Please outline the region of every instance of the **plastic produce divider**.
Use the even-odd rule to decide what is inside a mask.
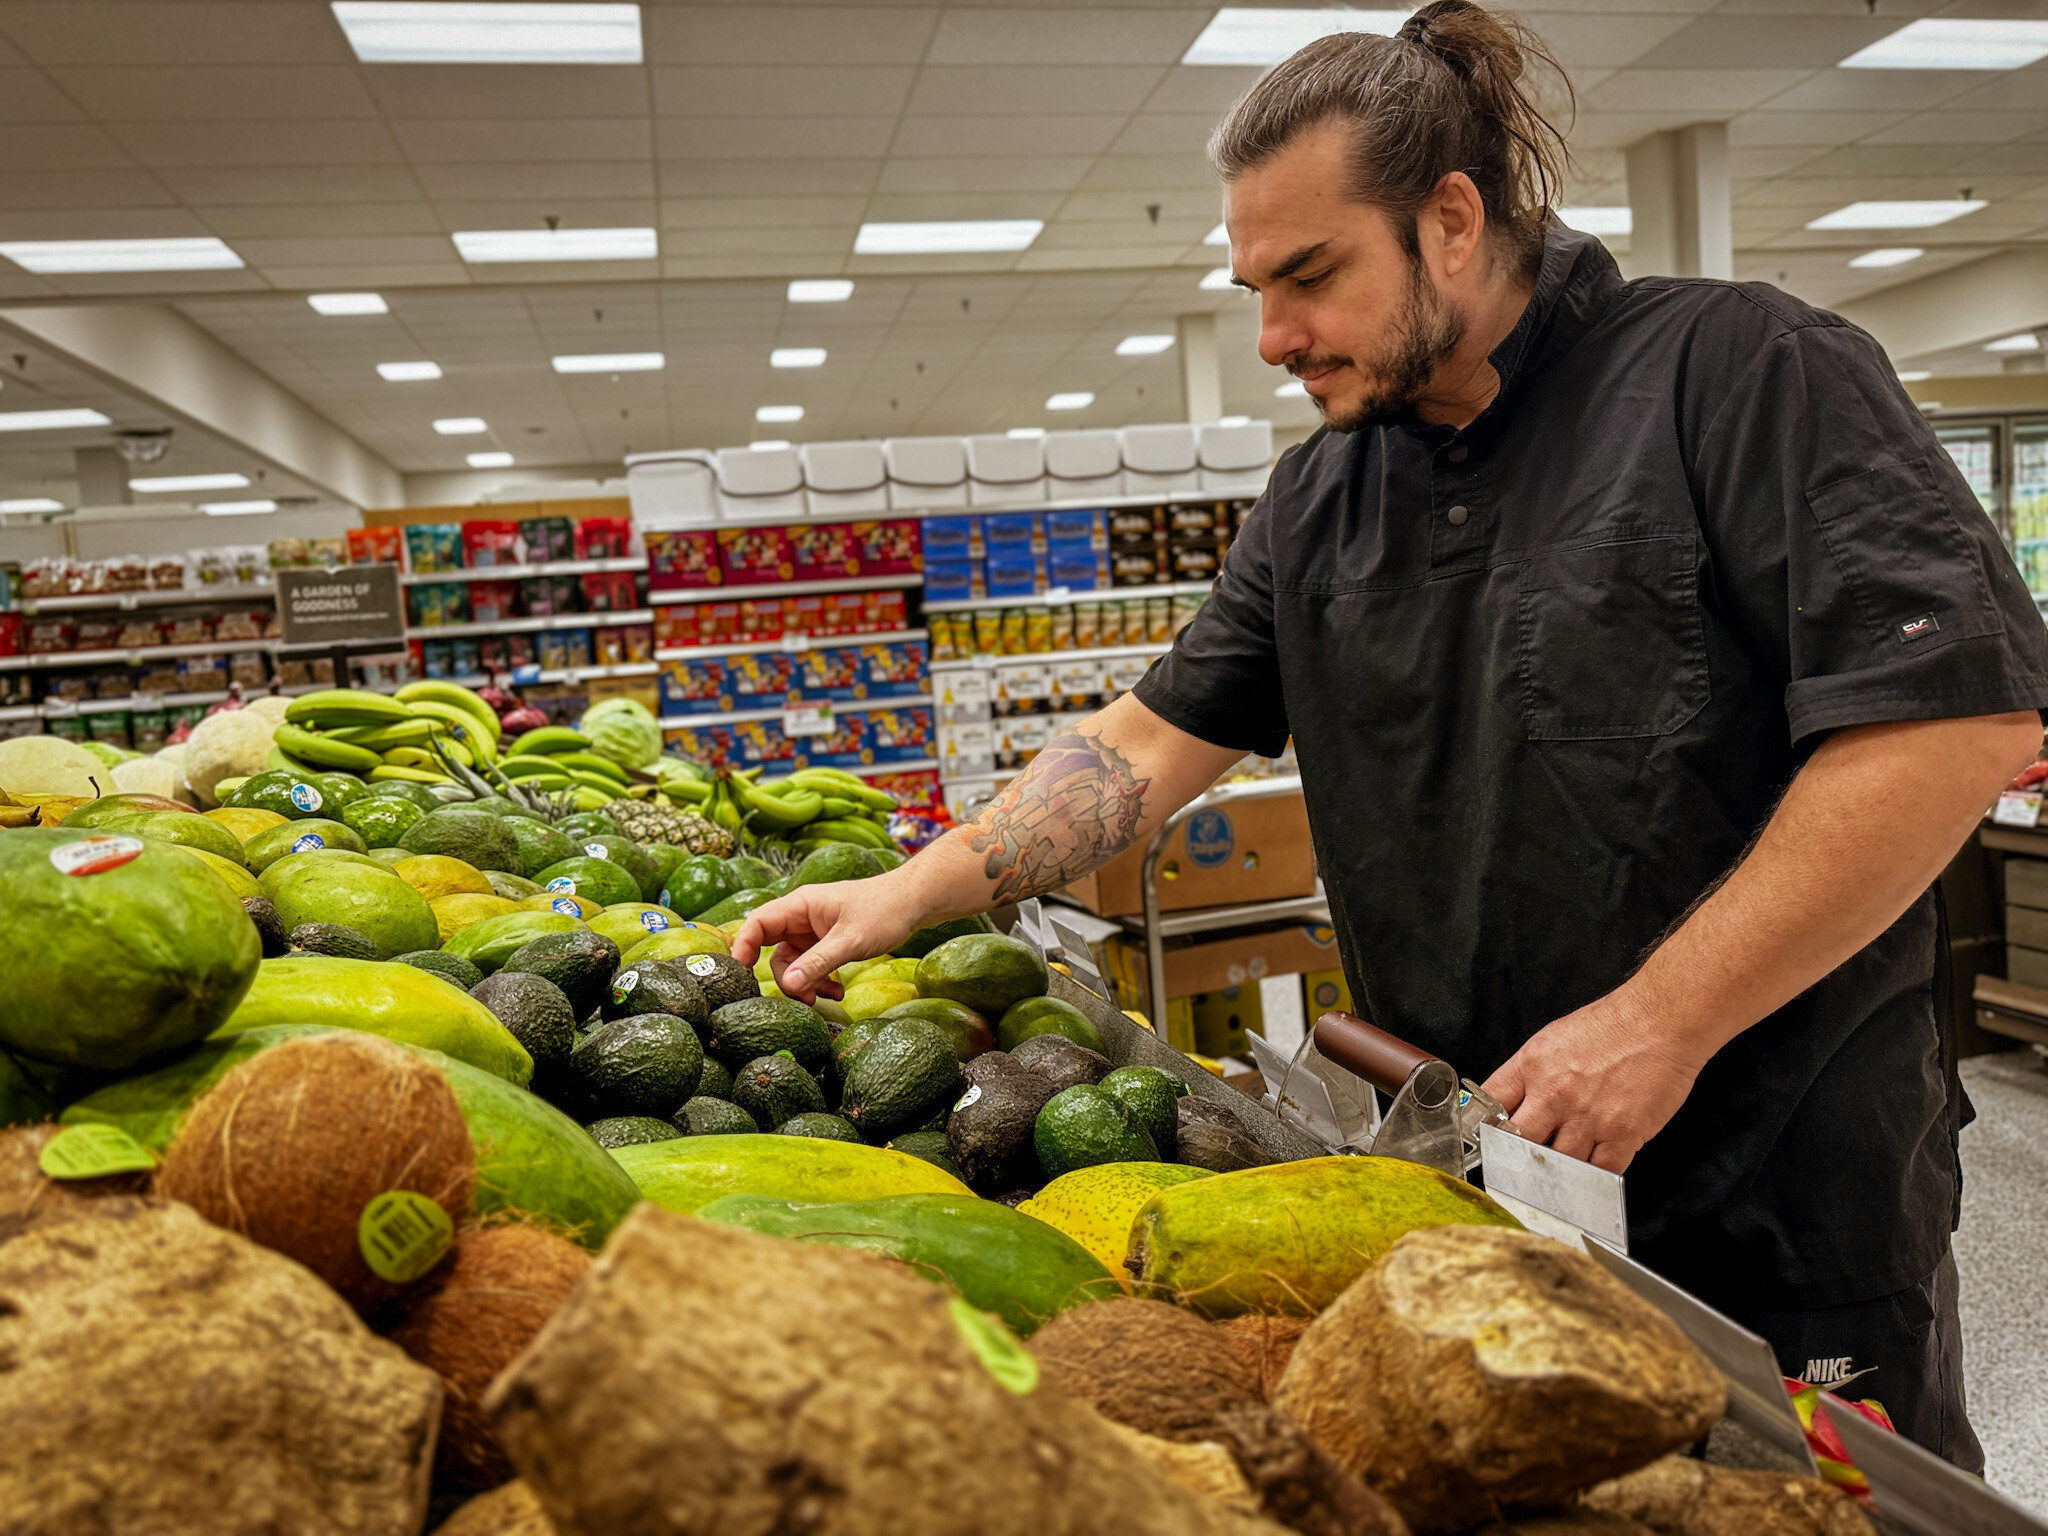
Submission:
[[[1891,1433],[1849,1408],[1837,1411],[1826,1393],[1821,1394],[1816,1412],[1825,1413],[1855,1465],[1867,1478],[1873,1502],[1887,1521],[1927,1536],[2039,1536],[2048,1526],[1980,1481],[1903,1436]]]

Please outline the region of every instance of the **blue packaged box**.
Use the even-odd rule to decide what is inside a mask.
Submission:
[[[922,547],[927,562],[934,560],[953,561],[979,559],[985,554],[980,517],[930,517],[923,522]]]
[[[988,597],[1032,596],[1044,586],[1044,566],[1040,558],[1028,552],[990,556],[987,563],[986,587]]]
[[[868,719],[868,743],[872,761],[879,763],[911,761],[933,756],[932,710],[922,706],[902,709],[870,711]]]
[[[853,646],[812,649],[795,660],[791,696],[806,701],[851,701],[862,697],[864,678],[861,649]]]
[[[778,651],[730,657],[725,662],[728,694],[732,701],[727,707],[740,710],[779,707],[786,701],[793,685],[792,657]]]
[[[928,648],[924,642],[908,642],[863,646],[860,651],[865,697],[876,698],[913,696],[928,692]]]
[[[831,732],[801,736],[795,739],[795,767],[818,766],[850,768],[863,766],[869,761],[867,720],[862,712],[836,714]]]
[[[716,714],[732,708],[725,665],[721,658],[709,658],[687,662],[671,661],[662,664],[660,683],[661,708],[664,715]]]
[[[1044,513],[1044,537],[1049,551],[1067,548],[1102,549],[1107,548],[1107,535],[1104,514],[1101,510],[1067,510]]]
[[[1109,585],[1106,552],[1089,549],[1074,550],[1055,548],[1049,552],[1047,559],[1048,585],[1054,588],[1064,587],[1070,590],[1091,590]]]
[[[1023,551],[1037,552],[1043,548],[1040,514],[1029,512],[984,514],[981,520],[983,536],[991,562],[1002,555]]]
[[[924,595],[926,603],[967,601],[987,596],[983,561],[927,558],[924,575]]]

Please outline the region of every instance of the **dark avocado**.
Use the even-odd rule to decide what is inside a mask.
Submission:
[[[697,1096],[689,1099],[671,1118],[674,1125],[689,1135],[759,1134],[761,1128],[747,1112],[729,1101],[705,1096]]]
[[[709,1016],[709,1004],[698,984],[675,961],[641,960],[622,967],[611,977],[601,1004],[601,1015],[607,1020],[657,1012],[671,1015],[696,1028],[704,1026]]]
[[[785,1052],[753,1059],[734,1072],[731,1100],[762,1126],[779,1127],[795,1116],[807,1113],[822,1113],[827,1109],[824,1093],[816,1079]]]
[[[989,1051],[962,1069],[970,1084],[956,1100],[947,1121],[946,1136],[950,1155],[965,1182],[980,1192],[992,1194],[1040,1182],[1032,1140],[1037,1116],[1058,1090],[1044,1076],[1021,1067],[1006,1053]]]
[[[288,935],[289,947],[295,951],[357,960],[380,961],[386,958],[383,948],[358,930],[343,925],[324,923],[305,923],[293,928]]]
[[[670,1116],[694,1094],[701,1078],[703,1051],[695,1032],[685,1021],[669,1014],[655,1012],[604,1022],[580,1038],[571,1051],[565,1074],[578,1102],[595,1110],[600,1117],[635,1115]]]
[[[261,897],[243,898],[243,905],[257,929],[262,947],[261,951],[264,958],[275,958],[288,952],[291,946],[278,913],[271,902]]]
[[[575,1020],[587,1019],[596,1013],[606,994],[613,971],[619,966],[620,952],[612,940],[588,930],[544,934],[515,949],[500,971],[540,976],[560,990]]]
[[[424,950],[411,952],[393,957],[394,963],[405,964],[434,973],[466,992],[484,979],[482,971],[465,958],[439,950]]]
[[[596,1142],[607,1150],[622,1146],[678,1139],[684,1134],[668,1121],[646,1116],[620,1116],[594,1122],[585,1128]]]
[[[566,994],[556,984],[538,973],[513,971],[505,967],[470,989],[470,994],[491,1011],[533,1058],[535,1080],[546,1083],[565,1065],[573,1048],[576,1018]]]

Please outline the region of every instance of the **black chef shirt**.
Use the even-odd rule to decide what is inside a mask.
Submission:
[[[1625,283],[1602,245],[1552,224],[1531,304],[1493,356],[1500,395],[1462,432],[1403,417],[1348,434],[1323,430],[1283,456],[1204,607],[1135,692],[1159,716],[1204,741],[1274,756],[1293,735],[1312,828],[1353,995],[1371,1019],[1482,1080],[1543,1026],[1616,988],[1660,935],[1741,855],[1806,757],[1831,729],[1863,723],[1986,715],[2048,704],[2048,634],[1997,534],[1868,334],[1766,286],[1658,277]],[[1722,1049],[1627,1174],[1633,1253],[1694,1292],[1729,1308],[1827,1306],[1895,1292],[1928,1275],[1944,1254],[1959,1180],[1934,993],[1937,909],[1931,892],[1850,961]],[[1844,837],[1884,837],[1853,805],[1841,807]]]

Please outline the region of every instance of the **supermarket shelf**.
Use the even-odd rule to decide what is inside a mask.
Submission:
[[[197,589],[153,590],[49,597],[23,598],[19,606],[26,617],[51,612],[109,610],[131,611],[165,605],[199,602],[224,604],[253,601],[275,601],[275,588],[269,584],[249,584]]]
[[[531,564],[472,567],[443,571],[409,572],[401,575],[401,584],[408,585],[453,582],[515,580],[548,575],[573,575],[614,572],[641,572],[649,567],[644,555],[600,559],[560,561]]]
[[[1311,918],[1329,922],[1328,898],[1319,881],[1316,892],[1311,895],[1297,898],[1201,909],[1163,915],[1159,922],[1160,936],[1165,938],[1261,923]],[[1131,915],[1116,919],[1128,931],[1143,935],[1145,925],[1141,916]]]
[[[813,595],[854,591],[915,588],[923,585],[922,573],[863,576],[807,581],[792,581],[739,586],[715,586],[661,589],[650,594],[650,602],[657,607],[717,601],[738,601],[775,597]]]
[[[521,679],[515,675],[519,669],[506,669],[494,674],[483,673],[454,675],[444,679],[471,688],[499,685],[513,687],[527,686],[534,682],[555,682],[572,683],[597,679],[656,675],[660,669],[653,661],[541,670],[535,678]]]
[[[684,729],[778,720],[790,709],[814,708],[827,701],[812,701],[806,704],[714,714],[663,716],[658,723],[665,729]],[[934,702],[930,694],[920,694],[867,700],[845,701],[830,701],[830,709],[835,715],[901,708],[926,707]]]
[[[0,721],[11,721],[40,718],[42,714],[42,706],[34,704],[0,707]]]
[[[841,770],[862,778],[870,778],[881,775],[935,770],[938,765],[935,759],[926,758],[899,762],[879,763],[849,768]],[[790,775],[783,774],[764,775],[759,783],[777,783]]]
[[[226,690],[156,695],[139,694],[113,699],[47,700],[40,706],[40,715],[46,719],[77,715],[136,710],[147,710],[209,705],[224,701],[230,696]],[[251,696],[260,696],[252,691]]]
[[[274,652],[280,648],[277,639],[216,641],[198,644],[0,656],[0,670],[19,670],[36,668],[96,665],[139,665],[155,659],[256,651]]]
[[[1123,601],[1209,593],[1213,586],[1209,580],[1140,587],[1080,589],[1054,588],[1032,595],[960,600],[924,599],[927,611],[957,612],[1039,606],[1062,606],[1080,602]]]
[[[685,661],[730,655],[761,654],[781,651],[796,654],[811,650],[923,640],[929,635],[925,628],[846,635],[788,636],[774,640],[743,642],[710,646],[657,648],[655,655],[658,661]]]
[[[930,662],[932,672],[985,669],[1022,662],[1065,662],[1115,659],[1162,655],[1171,649],[1171,641],[1125,646],[1043,651],[1012,654],[978,654],[969,658]]]
[[[496,635],[510,633],[563,629],[607,627],[626,624],[652,624],[654,616],[649,608],[592,613],[579,613],[504,619],[495,621],[406,627],[406,640],[424,640]]]

